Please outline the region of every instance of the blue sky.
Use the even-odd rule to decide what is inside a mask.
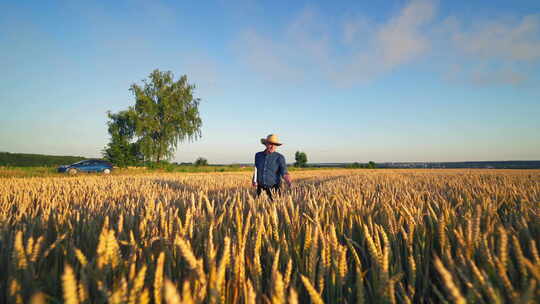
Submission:
[[[513,160],[540,160],[540,1],[423,1],[256,1],[0,1],[0,151],[96,157],[107,143],[106,111],[119,111],[135,103],[128,86],[143,79],[154,69],[171,70],[178,76],[184,74],[197,86],[196,95],[202,99],[200,110],[203,121],[202,139],[179,145],[174,161],[192,161],[201,155],[213,163],[250,162],[255,152],[262,149],[259,139],[275,132],[285,144],[279,149],[291,163],[296,150],[306,151],[310,162]]]

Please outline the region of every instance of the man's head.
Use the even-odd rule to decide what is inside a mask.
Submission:
[[[270,153],[271,153],[275,152],[277,145],[270,143],[267,142],[265,145],[266,147],[266,151]]]
[[[279,142],[277,135],[273,134],[269,134],[266,139],[262,138],[260,142],[266,146],[266,151],[270,153],[275,152],[277,146],[283,145]]]

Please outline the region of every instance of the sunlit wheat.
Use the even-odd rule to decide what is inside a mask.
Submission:
[[[151,173],[134,175],[78,176],[39,178],[1,178],[0,186],[0,303],[342,303],[540,303],[540,170],[322,170],[291,172],[295,180],[293,189],[285,187],[273,202],[264,196],[256,198],[248,172],[200,174]]]

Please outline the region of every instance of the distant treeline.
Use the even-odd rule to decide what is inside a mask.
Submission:
[[[372,161],[365,163],[353,162],[355,163],[316,163],[308,164],[307,167],[316,168],[338,168],[359,169],[372,169],[379,168],[379,165]]]
[[[307,166],[309,167],[324,168],[389,168],[393,169],[406,168],[447,169],[523,169],[540,169],[540,161],[467,161],[463,162],[396,162],[376,163],[372,162],[366,163],[312,163]]]
[[[85,159],[87,158],[76,156],[56,156],[52,155],[30,154],[18,153],[0,152],[0,166],[27,167],[53,166],[57,166],[67,164],[71,164]]]
[[[433,168],[437,169],[439,168],[464,169],[468,168],[469,169],[540,169],[540,161],[467,161],[463,162],[410,162],[388,163],[383,163],[379,164],[381,168]]]

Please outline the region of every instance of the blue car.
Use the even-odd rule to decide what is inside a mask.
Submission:
[[[60,166],[57,171],[63,173],[68,173],[72,175],[76,174],[79,172],[101,172],[105,174],[111,174],[113,167],[111,163],[107,161],[96,159],[92,159],[90,160],[85,160],[69,165]]]

